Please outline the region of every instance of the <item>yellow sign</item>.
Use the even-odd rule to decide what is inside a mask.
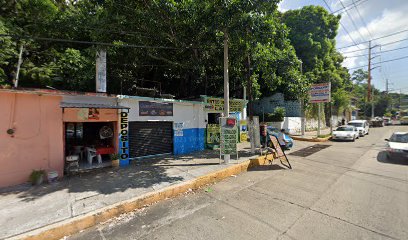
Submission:
[[[207,108],[206,106],[206,110],[218,111],[222,112],[224,109],[224,100],[220,98],[208,98],[207,101],[208,105],[209,104]],[[230,107],[230,112],[242,112],[244,107],[244,100],[231,100],[229,101]]]
[[[240,135],[240,142],[246,142],[248,137],[247,132],[241,132]]]
[[[220,141],[220,125],[218,124],[208,124],[207,129],[207,143],[211,143],[209,144],[215,143],[219,143]]]

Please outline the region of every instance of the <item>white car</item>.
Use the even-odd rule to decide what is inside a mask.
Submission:
[[[344,125],[346,126],[342,126],[338,127],[335,131],[334,130],[332,136],[332,140],[349,140],[354,141],[359,138],[359,133],[356,127],[349,125]]]
[[[386,152],[387,156],[388,159],[401,158],[408,159],[408,132],[394,132],[390,139],[386,139],[384,140],[388,141]]]
[[[356,127],[359,133],[359,136],[363,137],[364,136],[369,134],[369,124],[367,120],[353,120],[347,123],[347,125],[350,125]]]

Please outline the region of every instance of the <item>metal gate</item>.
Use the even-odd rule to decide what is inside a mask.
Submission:
[[[144,122],[134,121],[129,123],[129,143],[130,157],[133,158],[156,155],[161,154],[173,153],[173,135],[172,122]]]

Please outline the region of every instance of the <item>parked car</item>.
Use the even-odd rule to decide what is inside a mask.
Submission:
[[[332,140],[350,140],[354,142],[354,141],[360,137],[359,133],[356,127],[355,126],[347,125],[346,125],[338,127],[335,131],[334,130],[332,136]]]
[[[267,132],[270,136],[271,135],[278,137],[280,132],[280,129],[274,128],[276,127],[268,126],[267,128]],[[294,140],[287,134],[285,134],[285,141],[287,142],[286,147],[287,150],[289,150],[293,147],[294,143]]]
[[[385,124],[387,126],[392,124],[392,121],[390,117],[383,117],[384,122],[384,126]]]
[[[408,123],[408,116],[402,116],[404,117],[400,117],[400,118],[399,121],[400,119],[400,124],[403,125],[407,125]]]
[[[372,118],[370,121],[370,126],[375,127],[384,127],[384,119],[380,117],[374,117],[376,118]]]
[[[401,158],[408,159],[408,132],[396,132],[392,134],[392,136],[388,139],[384,139],[388,142],[386,151],[387,155],[387,158]]]
[[[346,125],[350,125],[356,127],[359,133],[360,137],[362,137],[369,134],[369,124],[367,120],[353,120],[347,123],[349,124]]]

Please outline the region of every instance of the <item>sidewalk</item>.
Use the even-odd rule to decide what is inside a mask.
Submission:
[[[322,138],[318,138],[317,135],[317,131],[307,131],[303,136],[299,134],[300,135],[291,135],[291,136],[294,140],[305,141],[327,141],[329,137]],[[321,131],[320,135],[329,135],[330,133],[330,128],[324,128],[326,129],[321,129]]]
[[[231,161],[229,165],[219,163],[219,151],[207,150],[184,156],[172,156],[148,159],[141,161],[133,161],[130,167],[116,169],[108,168],[90,172],[64,179],[57,183],[33,187],[26,185],[8,189],[0,189],[0,217],[0,239],[12,237],[21,234],[55,223],[71,219],[119,202],[140,196],[144,194],[160,190],[172,185],[179,184],[206,175],[215,171],[224,169],[238,163],[246,161],[251,157],[249,143],[242,143],[238,146],[240,159],[235,161],[235,156],[231,156]]]

